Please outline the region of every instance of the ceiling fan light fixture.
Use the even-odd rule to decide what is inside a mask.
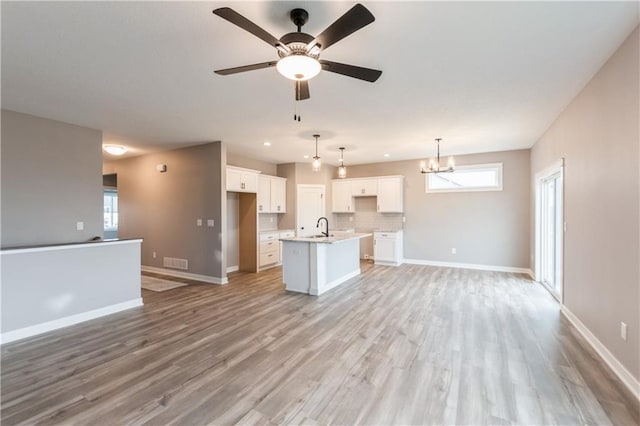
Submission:
[[[316,76],[321,70],[321,66],[317,59],[310,56],[299,54],[293,54],[282,58],[278,61],[276,67],[279,73],[289,79],[297,81],[303,81],[308,80]]]

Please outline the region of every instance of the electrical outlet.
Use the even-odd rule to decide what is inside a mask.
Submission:
[[[84,229],[84,223],[82,221],[78,221],[76,225],[77,232],[78,231],[83,231]]]
[[[626,341],[627,339],[627,325],[625,322],[621,322],[620,325],[620,334],[622,339]]]
[[[198,227],[200,227],[204,224],[203,223],[202,219],[197,219],[196,223]]]
[[[456,248],[452,248],[451,250],[451,254],[455,254],[457,253],[457,249]]]
[[[270,217],[270,223],[273,223],[274,219],[273,221],[273,217]]]
[[[349,219],[350,222],[353,222],[353,216],[350,216]]]
[[[155,251],[152,252],[152,257],[155,259],[157,256]]]
[[[402,222],[405,223],[406,223],[406,218],[404,215],[402,218]]]
[[[364,259],[367,260],[371,257],[370,256],[369,254],[364,254]]]

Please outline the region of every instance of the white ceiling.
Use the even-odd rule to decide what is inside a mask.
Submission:
[[[311,18],[303,30],[315,36],[354,4],[350,2],[2,2],[2,107],[105,131],[105,142],[124,143],[134,154],[218,140],[228,143],[230,151],[277,163],[303,161],[304,154],[313,154],[313,133],[320,133],[320,156],[334,165],[339,156],[338,147],[346,146],[345,164],[365,163],[425,157],[435,153],[435,137],[442,137],[443,155],[518,149],[530,147],[640,21],[638,2],[364,2],[376,17],[375,22],[324,51],[321,58],[384,70],[377,83],[368,83],[324,71],[310,82],[311,100],[297,103],[303,122],[294,122],[294,86],[273,68],[229,76],[215,75],[212,70],[277,59],[276,51],[266,43],[211,13],[215,7],[230,6],[277,37],[295,29],[287,16],[292,8],[304,6]]]

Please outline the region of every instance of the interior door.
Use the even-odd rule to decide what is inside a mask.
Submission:
[[[325,216],[325,189],[324,185],[298,185],[297,190],[297,220],[296,218],[297,227],[296,232],[299,237],[309,236],[318,234],[322,231],[316,227],[317,222],[319,218]]]

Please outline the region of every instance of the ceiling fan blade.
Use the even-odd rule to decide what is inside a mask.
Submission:
[[[243,29],[264,41],[274,47],[278,48],[282,48],[288,51],[288,48],[281,43],[278,39],[254,23],[229,7],[224,7],[213,10],[214,14],[219,16],[233,24]]]
[[[272,67],[276,65],[278,61],[270,61],[266,62],[248,65],[230,68],[218,70],[213,71],[217,74],[222,75],[227,75],[260,69]]]
[[[382,71],[350,65],[346,64],[323,60],[320,60],[321,65],[323,70],[329,71],[351,77],[371,82],[375,82],[379,78],[382,73]]]
[[[375,21],[375,18],[369,10],[361,4],[357,4],[335,21],[311,42],[307,47],[308,51],[312,49],[315,45],[319,44],[321,49],[325,50],[330,46],[369,24]]]
[[[295,95],[296,101],[305,100],[310,98],[309,86],[308,81],[304,80],[306,81],[295,81]]]

